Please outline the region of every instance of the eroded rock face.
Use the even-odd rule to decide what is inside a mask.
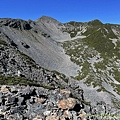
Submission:
[[[15,28],[21,30],[30,30],[32,28],[28,22],[20,19],[16,19],[7,18],[3,19],[0,19],[0,23],[1,27],[2,25],[12,27],[10,28]]]

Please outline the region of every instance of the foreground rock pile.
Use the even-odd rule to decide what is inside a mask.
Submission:
[[[80,113],[82,106],[78,100],[74,98],[72,98],[72,95],[70,91],[66,90],[59,90],[61,89],[52,90],[50,91],[41,87],[37,87],[21,86],[7,86],[3,85],[2,87],[1,85],[0,98],[0,119],[11,120],[53,120],[61,120],[72,119],[76,120],[78,118],[83,117]]]
[[[19,85],[15,86],[10,86],[3,85],[0,89],[0,120],[118,120],[118,118],[113,118],[112,116],[108,117],[102,116],[95,116],[95,114],[91,115],[87,115],[84,108],[82,103],[76,99],[71,96],[73,96],[71,92],[71,91],[64,89],[59,89],[51,90],[45,89],[41,87],[20,86]],[[101,108],[102,110],[104,109],[102,108]]]

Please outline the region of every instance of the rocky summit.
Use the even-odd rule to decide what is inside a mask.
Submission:
[[[99,20],[94,20],[87,22],[78,22],[72,21],[64,24],[50,17],[44,16],[34,21],[30,20],[26,21],[20,19],[4,18],[0,18],[0,119],[3,120],[68,120],[120,120],[120,52],[120,25],[114,24],[104,24]]]

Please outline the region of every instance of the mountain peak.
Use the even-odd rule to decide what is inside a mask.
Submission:
[[[37,19],[37,20],[35,21],[40,22],[38,21],[43,22],[51,23],[51,22],[55,23],[59,23],[57,20],[51,17],[47,16],[42,16],[42,17]]]
[[[100,20],[96,19],[88,22],[89,25],[94,25],[92,26],[97,25],[103,25],[103,24]]]

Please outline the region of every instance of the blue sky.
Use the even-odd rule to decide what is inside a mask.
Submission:
[[[120,0],[1,0],[0,3],[0,18],[20,18],[26,20],[30,19],[35,20],[38,18],[39,18],[44,15],[46,16],[50,16],[56,19],[61,22],[75,21],[86,22],[91,20],[98,19],[102,21],[104,23],[116,23],[120,24]]]

